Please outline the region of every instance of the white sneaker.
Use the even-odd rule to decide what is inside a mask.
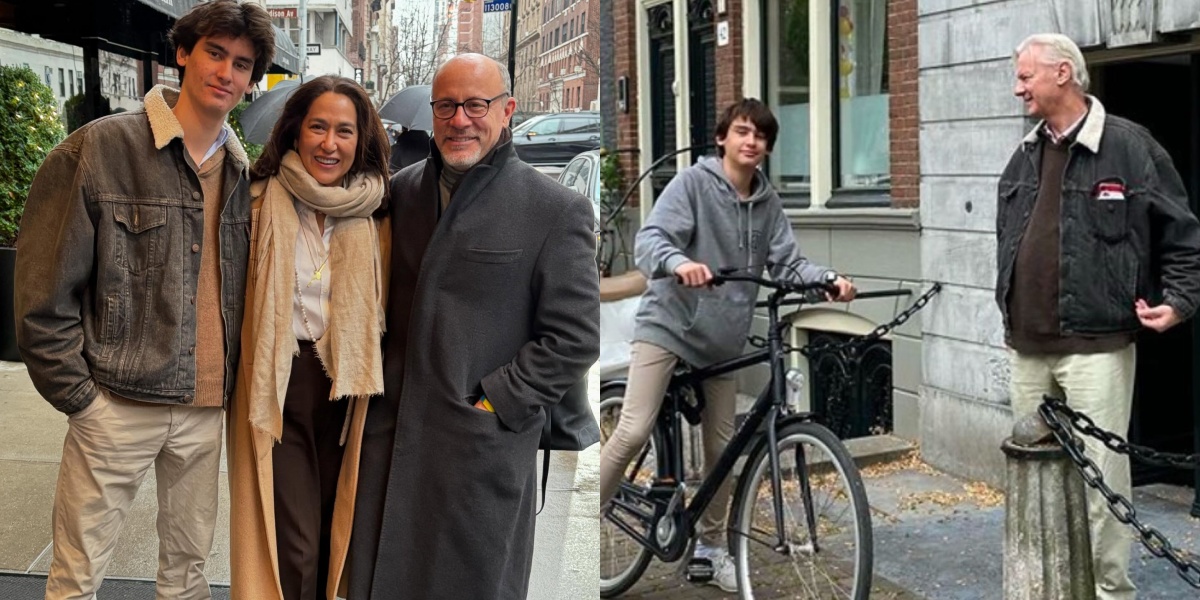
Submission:
[[[713,568],[713,576],[707,583],[718,587],[727,593],[736,593],[738,589],[736,574],[736,567],[731,557],[723,547],[709,547],[697,542],[693,556],[697,558],[706,558],[710,560]]]

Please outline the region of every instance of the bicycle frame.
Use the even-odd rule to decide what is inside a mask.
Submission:
[[[744,451],[755,446],[765,433],[770,466],[776,536],[775,550],[785,551],[788,546],[782,504],[780,462],[777,444],[777,430],[794,421],[811,421],[815,415],[810,411],[783,415],[787,369],[783,359],[790,353],[784,342],[784,333],[791,328],[790,322],[780,322],[780,307],[806,304],[804,297],[787,299],[795,290],[773,289],[766,302],[758,304],[767,308],[769,324],[766,347],[726,361],[674,375],[668,385],[667,397],[660,411],[655,427],[665,443],[658,451],[666,455],[658,458],[665,463],[671,489],[659,484],[647,489],[622,480],[619,494],[613,498],[608,516],[620,529],[665,562],[673,562],[682,557],[702,515]],[[770,382],[760,393],[746,418],[738,428],[718,460],[701,482],[693,498],[680,510],[675,510],[685,491],[682,418],[699,415],[704,406],[702,381],[735,372],[764,362],[770,364]],[[810,531],[814,530],[810,487],[804,457],[798,456],[797,463],[801,469],[802,490]],[[649,535],[643,535],[616,514],[616,509],[634,516],[645,525]],[[909,289],[862,293],[859,298],[910,295]],[[690,390],[694,390],[699,401],[695,407],[688,404],[685,395]],[[653,513],[644,512],[637,504],[653,506]],[[611,380],[601,388],[619,383]],[[666,538],[665,544],[654,538]],[[679,536],[679,528],[687,535]],[[636,468],[645,457],[644,452]]]
[[[732,471],[739,457],[761,434],[759,430],[764,422],[771,459],[772,478],[779,545],[784,545],[783,512],[781,504],[779,462],[775,436],[779,425],[794,420],[810,420],[812,412],[799,413],[779,422],[780,409],[785,397],[784,332],[790,329],[790,323],[779,321],[779,307],[790,304],[803,304],[803,298],[785,303],[786,291],[774,290],[767,301],[769,321],[767,347],[735,358],[673,377],[668,387],[668,400],[660,411],[656,428],[662,432],[666,447],[658,450],[666,453],[667,472],[675,478],[677,496],[683,493],[684,478],[682,420],[690,410],[683,397],[687,390],[694,389],[701,400],[695,412],[703,409],[703,392],[700,383],[707,379],[731,373],[764,362],[771,363],[771,381],[760,394],[743,423],[739,426],[717,462],[702,481],[691,501],[676,515],[687,536],[672,535],[665,546],[639,532],[613,514],[612,519],[621,529],[666,562],[678,561],[687,547],[681,542],[693,537],[696,525],[719,488]],[[623,480],[621,491],[655,507],[655,515],[648,515],[619,497],[613,499],[613,505],[637,516],[649,527],[670,516],[678,499],[674,498],[664,505],[653,489],[648,492]]]

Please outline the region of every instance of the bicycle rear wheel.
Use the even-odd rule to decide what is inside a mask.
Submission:
[[[731,550],[735,557],[740,598],[746,600],[759,596],[813,599],[867,600],[872,576],[873,546],[869,508],[864,487],[857,468],[845,447],[829,430],[819,424],[802,422],[787,425],[779,431],[777,446],[779,452],[784,534],[781,548],[775,516],[769,452],[765,443],[758,446],[743,471],[731,511]]]
[[[611,598],[622,594],[638,581],[652,558],[651,552],[632,538],[609,519],[606,514],[602,514],[600,521],[600,582],[599,589],[601,598]],[[626,471],[626,479],[635,485],[648,488],[654,479],[659,466],[655,431],[651,436],[646,445],[637,455]],[[624,398],[625,388],[621,385],[601,393],[600,416],[601,442],[602,446],[610,439],[619,421]],[[620,498],[622,493],[618,491],[616,497]]]

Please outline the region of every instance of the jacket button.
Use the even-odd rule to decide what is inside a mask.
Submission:
[[[193,402],[193,398],[191,395],[187,395],[183,397],[182,402],[183,403],[191,404]]]
[[[200,192],[195,191],[192,193],[192,197],[194,200],[198,200],[202,197],[201,196]]]
[[[195,297],[193,296],[189,298],[190,303],[194,305],[195,303]]]
[[[194,355],[195,351],[195,347],[193,346],[188,349],[188,354],[190,355]]]
[[[200,244],[194,243],[191,248],[194,253],[199,252],[200,248]]]

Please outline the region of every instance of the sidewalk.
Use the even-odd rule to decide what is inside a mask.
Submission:
[[[981,484],[963,481],[937,471],[911,456],[904,459],[865,468],[862,473],[872,507],[875,566],[871,600],[986,600],[1002,598],[1004,517],[1003,494]],[[1191,489],[1156,485],[1135,489],[1134,501],[1140,519],[1160,530],[1174,545],[1195,555],[1200,554],[1200,521],[1190,517]],[[677,572],[678,564],[665,565],[654,560],[642,579],[622,597],[632,600],[692,600],[735,597],[712,586],[697,586],[684,582]],[[1169,563],[1152,557],[1138,545],[1133,554],[1131,576],[1139,589],[1138,600],[1174,600],[1197,597],[1200,593],[1181,580]]]
[[[67,421],[35,392],[23,364],[0,361],[0,466],[0,573],[45,574],[50,563],[51,515],[53,497]],[[554,452],[551,456],[551,469],[545,507],[537,520],[534,564],[529,599],[596,598],[598,593],[598,469],[599,443],[580,453]],[[156,499],[154,474],[151,470],[130,512],[107,574],[108,578],[127,578],[153,581],[157,566]],[[229,585],[229,507],[227,479],[220,477],[220,513],[216,527],[217,537],[205,572],[212,585]],[[593,374],[590,396],[598,403],[598,382]],[[25,600],[7,596],[3,600]],[[225,459],[220,470],[225,474]],[[541,456],[536,457],[540,470]]]

